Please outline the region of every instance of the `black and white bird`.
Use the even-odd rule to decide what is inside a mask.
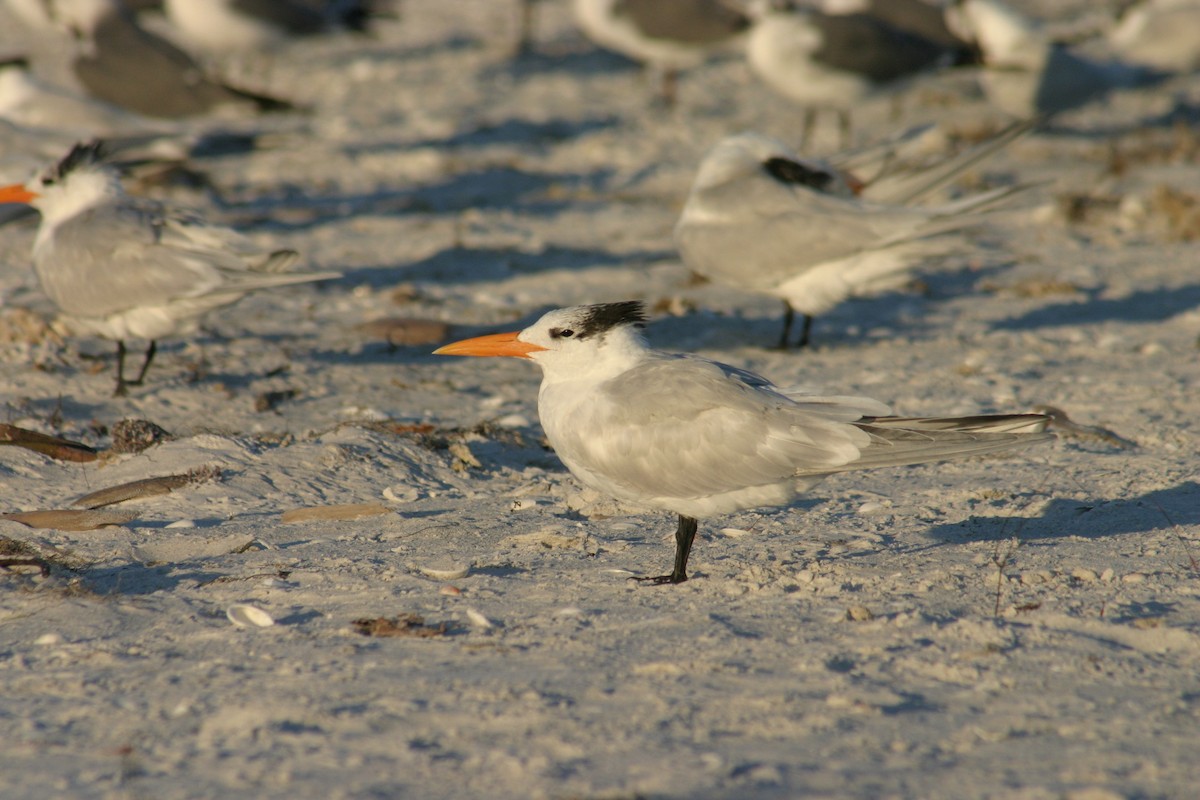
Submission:
[[[675,101],[676,82],[679,71],[698,65],[719,49],[732,43],[749,27],[750,20],[746,13],[730,0],[574,0],[575,17],[580,28],[594,43],[633,59],[661,72],[660,97],[669,104]]]
[[[622,302],[552,310],[525,330],[468,339],[438,349],[438,355],[511,356],[531,359],[544,370],[537,408],[546,437],[564,464],[584,484],[630,504],[678,514],[675,560],[671,573],[642,580],[676,584],[686,581],[688,559],[700,519],[757,507],[785,505],[829,475],[848,471],[947,460],[1021,447],[1054,438],[1042,432],[1048,418],[1039,414],[935,418],[894,417],[885,404],[863,397],[809,395],[782,389],[754,373],[695,356],[668,353],[648,347],[640,332],[646,319],[640,302]]]
[[[752,71],[769,87],[805,109],[801,146],[807,146],[819,111],[832,110],[838,115],[842,147],[849,146],[851,135],[851,112],[869,96],[897,89],[916,76],[946,66],[969,63],[972,49],[966,42],[954,39],[948,29],[943,37],[935,30],[933,21],[924,19],[923,8],[940,17],[940,11],[917,0],[897,0],[894,5],[884,1],[870,5],[844,6],[855,11],[834,13],[778,1],[768,6],[754,22],[746,42],[747,59]],[[875,13],[874,5],[891,9],[890,13]]]
[[[25,203],[39,210],[42,218],[33,247],[33,266],[43,291],[56,304],[68,326],[80,333],[96,335],[118,342],[116,395],[125,395],[128,385],[140,385],[154,356],[158,339],[192,333],[206,313],[233,303],[254,290],[341,277],[338,272],[287,272],[299,257],[295,251],[284,249],[265,252],[247,238],[228,228],[209,224],[196,214],[125,194],[116,172],[101,160],[100,146],[95,142],[74,147],[65,157],[27,183],[0,187],[0,203]],[[140,373],[131,381],[124,379],[125,340],[150,339]]]
[[[963,247],[963,231],[980,223],[982,216],[1028,186],[1004,186],[938,205],[922,205],[917,202],[1027,131],[1028,125],[1017,125],[976,147],[933,165],[906,180],[873,188],[822,161],[800,157],[779,141],[754,133],[743,133],[724,138],[703,159],[673,235],[684,264],[699,275],[740,290],[779,297],[785,304],[785,323],[779,347],[788,348],[795,313],[803,315],[803,328],[796,346],[806,346],[813,319],[851,298],[870,296],[898,288],[911,279],[915,266]]]

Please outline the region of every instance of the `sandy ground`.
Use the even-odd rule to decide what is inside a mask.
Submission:
[[[6,798],[544,797],[1193,798],[1200,708],[1200,488],[1196,473],[1199,311],[1195,237],[1200,234],[1197,87],[1183,79],[1077,111],[974,171],[965,185],[1044,182],[908,291],[845,305],[817,322],[811,352],[771,351],[780,313],[774,301],[696,283],[676,259],[669,235],[701,154],[723,135],[748,128],[794,140],[801,114],[758,84],[735,56],[689,73],[676,111],[648,107],[649,87],[634,67],[579,40],[561,4],[543,3],[542,55],[512,61],[509,4],[409,2],[407,18],[370,40],[336,37],[225,64],[234,73],[312,106],[310,117],[273,123],[270,148],[198,161],[212,187],[144,190],[196,207],[269,245],[297,248],[310,268],[344,270],[344,279],[253,296],[214,316],[199,338],[164,342],[147,386],[113,399],[111,343],[57,338],[38,321],[50,313],[28,266],[36,219],[0,227],[3,421],[108,449],[120,420],[149,419],[174,437],[144,451],[73,464],[15,447],[0,448],[0,512],[63,509],[91,490],[209,467],[209,477],[155,497],[108,506],[125,524],[72,533],[0,520],[7,555],[44,561],[0,572],[0,761]],[[673,520],[619,506],[580,487],[543,445],[536,412],[536,366],[430,356],[433,345],[391,347],[357,325],[390,317],[443,320],[453,336],[519,327],[553,306],[631,298],[653,306],[652,341],[759,371],[778,381],[875,396],[908,415],[1018,411],[1049,403],[1131,442],[1063,427],[1055,444],[1001,458],[837,476],[794,505],[703,522],[688,584],[652,589],[628,580],[669,568]],[[863,141],[931,121],[930,154],[1003,125],[963,77],[914,89],[896,122],[882,99],[857,117]],[[286,511],[366,503],[358,519],[293,521]]]

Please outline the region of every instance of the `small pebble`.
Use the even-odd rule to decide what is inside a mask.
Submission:
[[[439,595],[450,596],[460,596],[463,592],[457,587],[449,584],[439,587]]]
[[[1147,576],[1143,573],[1137,572],[1133,572],[1127,574],[1122,577],[1122,582],[1130,584],[1145,582]]]
[[[38,645],[54,645],[59,644],[63,641],[60,634],[54,632],[50,632],[41,635],[33,642]]]
[[[1071,571],[1071,577],[1072,577],[1082,582],[1093,582],[1097,580],[1097,574],[1091,569],[1082,567],[1078,567]]]

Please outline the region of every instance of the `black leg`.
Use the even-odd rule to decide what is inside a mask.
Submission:
[[[796,346],[798,349],[808,347],[809,340],[813,319],[812,315],[804,314],[800,338],[797,341]]]
[[[786,350],[790,347],[789,340],[795,317],[795,311],[791,305],[785,301],[785,310],[783,331],[777,349]],[[800,336],[795,345],[797,349],[805,348],[809,343],[809,339],[813,322],[813,316],[804,313]]]
[[[785,309],[783,329],[781,337],[777,348],[783,350],[788,350],[791,330],[794,322],[795,312],[789,302],[785,301]]]
[[[145,354],[144,360],[137,377],[134,381],[130,381],[129,384],[138,386],[143,385],[145,376],[153,358],[156,353],[156,340],[151,340]]]
[[[113,396],[123,396],[127,395],[126,381],[124,379],[124,365],[126,353],[126,349],[123,340],[117,340],[117,381]]]
[[[677,584],[687,581],[686,569],[692,545],[699,525],[696,519],[680,514],[676,536],[676,548],[674,566],[672,573],[668,575],[642,578],[636,578],[636,580],[656,585]]]

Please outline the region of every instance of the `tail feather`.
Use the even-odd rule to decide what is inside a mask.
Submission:
[[[318,281],[342,277],[342,273],[333,271],[319,272],[302,272],[292,273],[275,270],[228,270],[224,272],[227,282],[214,290],[211,294],[236,293],[243,293],[260,289]]]
[[[252,271],[264,273],[283,273],[288,271],[299,258],[299,252],[289,249],[281,249],[271,252],[263,262],[252,267]]]
[[[871,183],[863,194],[869,199],[876,202],[906,205],[921,199],[951,182],[967,170],[986,159],[1035,128],[1040,120],[1035,119],[1015,123],[989,139],[932,167],[907,176],[897,176]]]
[[[839,468],[819,470],[824,473],[907,465],[957,459],[992,452],[1021,448],[1056,438],[1053,434],[1043,432],[1050,418],[1039,414],[1022,414],[952,418],[915,418],[893,417],[868,418],[853,424],[870,436],[870,444],[862,450],[860,458]]]
[[[1012,432],[1031,433],[1044,431],[1052,419],[1049,415],[1038,413],[986,415],[963,417],[928,418],[906,417],[884,417],[866,420],[872,424],[890,427],[901,427],[914,430],[945,430],[981,433],[1008,433]]]

